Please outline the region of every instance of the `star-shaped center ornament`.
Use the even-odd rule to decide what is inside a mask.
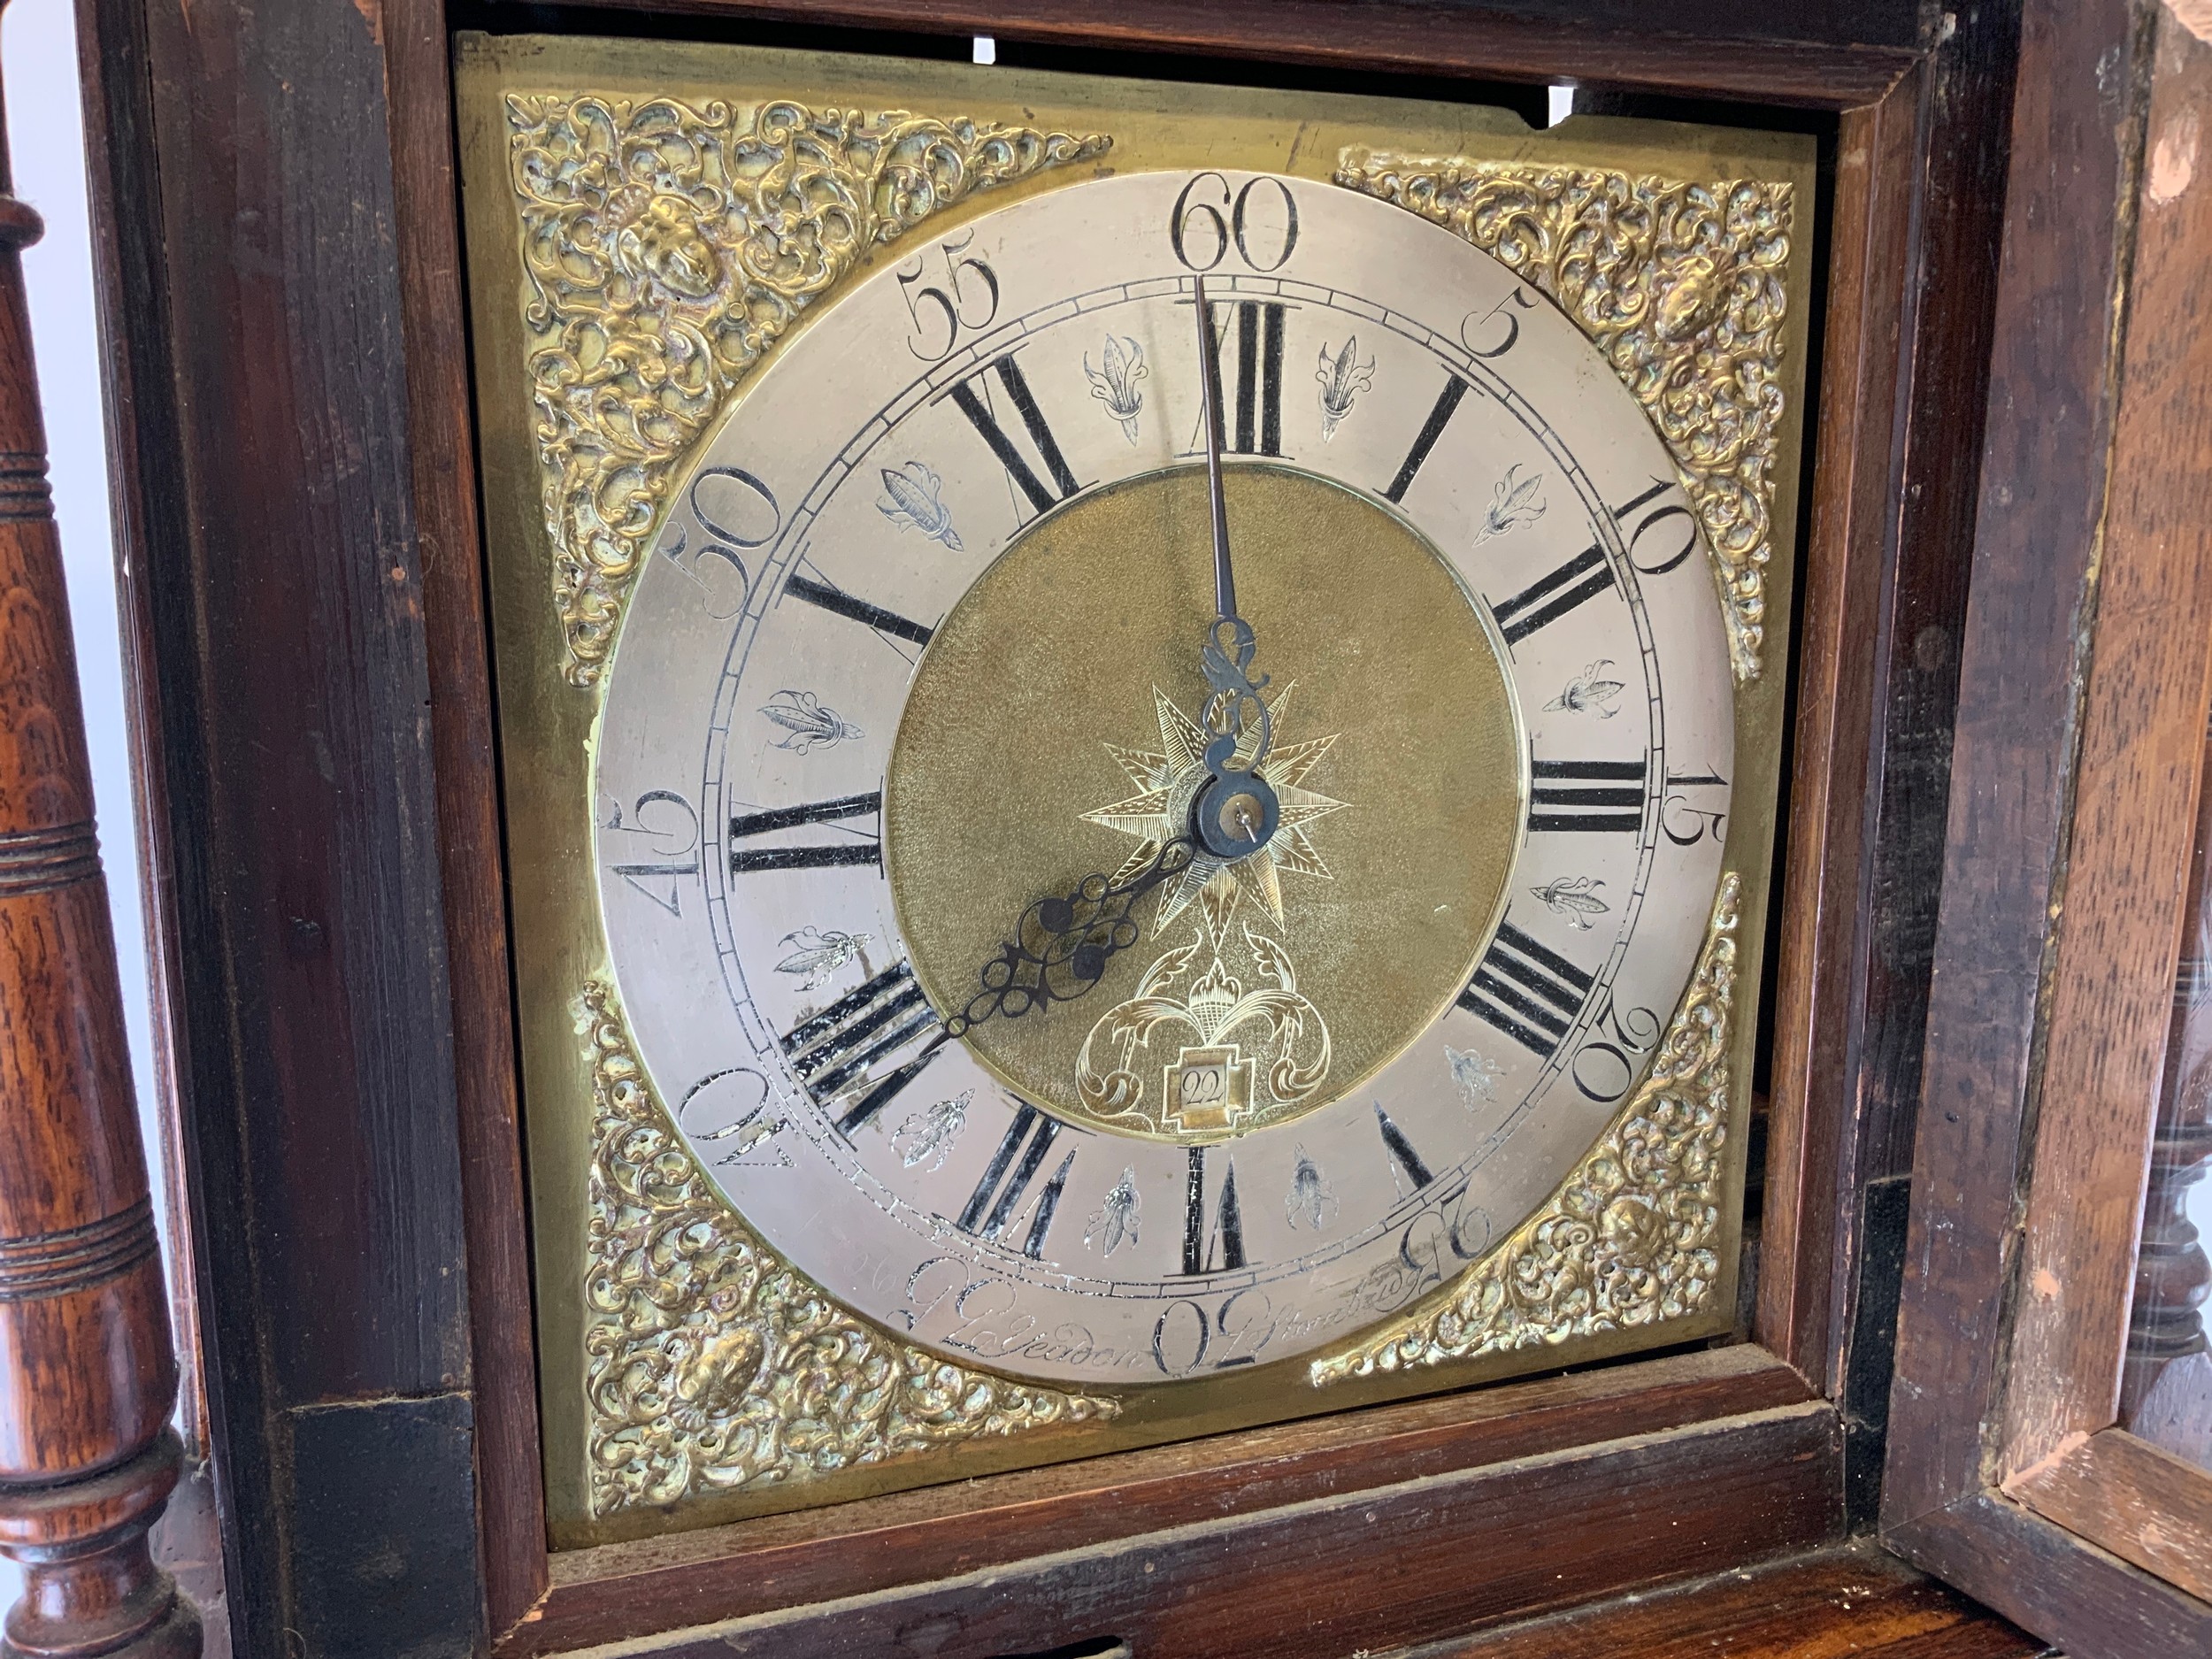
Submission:
[[[1154,927],[1163,929],[1194,901],[1202,897],[1210,931],[1217,940],[1248,886],[1277,927],[1286,924],[1284,873],[1330,880],[1332,873],[1307,833],[1310,824],[1348,804],[1303,787],[1303,781],[1338,739],[1335,733],[1297,742],[1276,742],[1256,772],[1276,792],[1281,810],[1275,833],[1258,850],[1233,862],[1200,849],[1187,867],[1163,887]],[[1209,734],[1156,686],[1154,691],[1160,748],[1157,751],[1104,744],[1140,794],[1082,815],[1082,820],[1121,832],[1138,842],[1113,879],[1118,886],[1150,866],[1166,841],[1187,833],[1191,803],[1210,776],[1202,760]],[[1271,729],[1283,733],[1295,687],[1292,681],[1269,704]],[[1233,760],[1239,767],[1248,764],[1262,725],[1254,721]]]

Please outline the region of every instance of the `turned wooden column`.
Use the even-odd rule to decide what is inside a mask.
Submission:
[[[177,1384],[159,1255],[137,1127],[57,529],[53,518],[19,250],[41,234],[38,216],[13,197],[0,126],[0,1549],[27,1569],[27,1592],[7,1616],[0,1655],[186,1656],[200,1653],[199,1617],[150,1558],[148,1535],[178,1477],[180,1447],[168,1423]]]

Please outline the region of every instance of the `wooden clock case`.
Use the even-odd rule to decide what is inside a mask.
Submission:
[[[2122,0],[1927,10],[1897,0],[1752,11],[1702,0],[1675,5],[1179,0],[691,0],[648,12],[447,7],[441,0],[82,0],[129,630],[168,1075],[190,1197],[189,1247],[235,1634],[253,1655],[545,1654],[613,1642],[647,1653],[1234,1655],[1377,1649],[1839,1541],[1877,1515],[1932,965],[1969,944],[1951,908],[1968,853],[1945,844],[1954,761],[2004,775],[2033,743],[2063,776],[2073,625],[2047,575],[2048,532],[2006,539],[2008,491],[2032,492],[2047,523],[2094,522],[2104,453],[2059,421],[1984,431],[1991,374],[2104,396],[2125,170],[2086,137],[2139,116],[2141,77],[2092,66],[2141,63],[2148,25]],[[631,1543],[551,1551],[543,1516],[506,910],[453,138],[451,35],[461,27],[618,29],[946,55],[979,34],[1042,54],[1129,51],[1133,68],[1370,88],[1573,81],[1600,107],[1814,130],[1832,163],[1823,212],[1795,692],[1755,1286],[1741,1341]],[[1997,883],[1980,921],[2026,951],[2047,933],[2043,892]],[[2009,173],[2069,186],[2000,273]],[[1931,1064],[2025,1065],[2032,1032],[2016,1023],[1931,1056]],[[1902,1542],[1973,1483],[1937,1470],[1922,1512],[1890,1514]],[[1970,627],[1972,591],[2014,596],[1999,637]],[[2052,839],[2055,825],[2013,817],[1992,833]],[[1972,1456],[1930,1430],[1927,1466]],[[2023,740],[2005,697],[2050,715]]]

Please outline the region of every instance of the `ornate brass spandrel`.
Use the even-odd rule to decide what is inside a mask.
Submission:
[[[1721,1282],[1725,1145],[1731,1114],[1729,1055],[1741,879],[1730,871],[1723,875],[1696,970],[1645,1078],[1611,1125],[1547,1202],[1495,1250],[1395,1321],[1310,1368],[1314,1386],[1684,1318],[1711,1309]]]
[[[1765,568],[1772,557],[1774,502],[1785,410],[1785,319],[1796,194],[1791,183],[1744,179],[1693,182],[1564,165],[1402,156],[1356,148],[1340,152],[1335,182],[1396,204],[1452,231],[1535,284],[1586,333],[1647,411],[1677,463],[1716,561],[1738,683],[1751,681],[1761,672],[1765,629]]]
[[[595,1105],[588,1221],[586,1380],[589,1506],[595,1518],[709,1493],[790,1485],[972,1440],[1119,1416],[1118,1402],[1016,1382],[933,1356],[856,1318],[789,1265],[744,1225],[705,1179],[654,1096],[611,986],[594,982],[577,999],[577,1027],[588,1048]]]
[[[817,110],[787,100],[752,105],[585,95],[569,97],[508,95],[509,176],[520,211],[528,365],[545,521],[554,554],[554,595],[567,643],[565,678],[580,687],[595,683],[617,633],[622,604],[672,482],[677,462],[764,354],[812,301],[834,287],[870,251],[972,194],[1105,152],[1111,139],[901,111]]]

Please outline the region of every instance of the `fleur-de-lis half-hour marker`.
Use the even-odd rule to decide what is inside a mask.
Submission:
[[[1110,1256],[1124,1242],[1134,1247],[1139,1238],[1141,1202],[1133,1168],[1125,1168],[1117,1184],[1107,1194],[1099,1210],[1091,1217],[1083,1239],[1087,1247],[1098,1248],[1103,1256]]]
[[[1136,382],[1149,376],[1141,345],[1133,338],[1109,334],[1105,339],[1100,368],[1094,368],[1087,353],[1083,361],[1084,371],[1092,386],[1092,396],[1104,404],[1108,413],[1119,422],[1129,443],[1133,446],[1139,440],[1139,418],[1143,403],[1143,395],[1136,389]]]
[[[913,460],[898,468],[882,468],[880,477],[886,493],[878,504],[880,513],[895,524],[913,527],[955,551],[962,550],[963,543],[953,527],[950,514],[941,501],[941,480],[923,462]]]
[[[1463,1104],[1472,1110],[1479,1102],[1495,1102],[1495,1080],[1502,1074],[1502,1067],[1479,1052],[1460,1050],[1447,1045],[1444,1051],[1448,1067]]]
[[[1478,544],[1522,526],[1536,523],[1544,514],[1547,503],[1538,493],[1543,481],[1540,472],[1523,479],[1521,465],[1515,463],[1494,487],[1492,503],[1474,539]]]
[[[1375,365],[1371,356],[1364,365],[1358,362],[1356,334],[1348,336],[1333,357],[1325,342],[1321,348],[1316,378],[1320,387],[1319,399],[1322,416],[1321,435],[1325,442],[1332,439],[1339,424],[1351,412],[1357,395],[1371,387]]]
[[[801,978],[800,991],[814,992],[827,985],[837,970],[860,955],[873,940],[868,933],[852,933],[840,930],[821,930],[810,926],[785,935],[780,942],[786,947],[796,947],[776,966],[776,972]]]
[[[1586,876],[1561,877],[1531,890],[1533,895],[1555,913],[1564,918],[1570,926],[1586,931],[1593,926],[1587,918],[1609,912],[1610,906],[1594,895],[1594,890],[1605,885],[1603,881]]]
[[[1294,1166],[1292,1182],[1286,1196],[1286,1222],[1294,1230],[1302,1224],[1318,1233],[1332,1220],[1338,1208],[1337,1199],[1302,1144],[1294,1148]]]
[[[1612,659],[1600,659],[1586,666],[1585,670],[1570,682],[1559,695],[1544,705],[1546,711],[1589,712],[1600,718],[1610,719],[1619,711],[1609,705],[1624,688],[1624,683],[1607,673],[1615,666]]]
[[[758,711],[787,733],[774,746],[804,756],[816,747],[864,736],[861,729],[844,720],[835,710],[821,703],[813,692],[787,688],[778,691]]]
[[[941,1168],[964,1125],[966,1113],[974,1092],[972,1088],[951,1099],[937,1102],[925,1112],[914,1114],[903,1121],[892,1135],[892,1148],[900,1155],[903,1167],[910,1169],[927,1162],[931,1172]]]

